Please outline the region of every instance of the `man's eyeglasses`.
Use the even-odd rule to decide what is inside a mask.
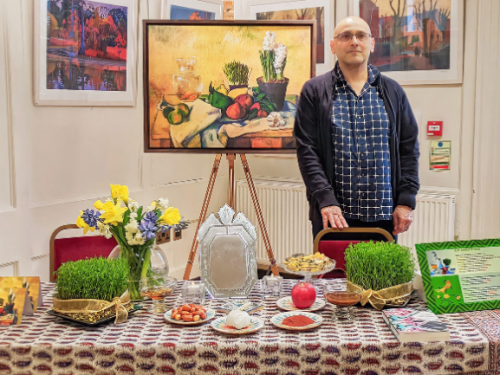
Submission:
[[[360,42],[364,42],[368,41],[371,36],[372,35],[362,32],[354,34],[353,34],[349,32],[343,32],[345,33],[341,33],[334,37],[336,38],[341,42],[347,42],[351,41],[353,36],[355,36],[359,43]]]

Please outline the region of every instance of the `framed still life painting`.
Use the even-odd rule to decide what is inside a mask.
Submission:
[[[334,6],[332,0],[309,0],[293,1],[273,0],[269,1],[257,0],[246,0],[245,9],[253,20],[316,20],[316,74],[322,74],[331,70],[334,66],[334,58],[331,52],[330,45],[330,41],[333,37],[334,21]]]
[[[380,71],[404,85],[425,84],[445,84],[462,82],[463,58],[463,19],[464,5],[463,0],[350,0],[350,14],[361,17],[369,24],[372,35],[375,39],[375,50],[370,57],[370,63],[377,67]]]
[[[137,25],[137,2],[133,0],[35,0],[34,25],[34,105],[81,106],[135,106],[137,79],[136,73],[137,53],[136,29]]]
[[[223,152],[240,153],[294,153],[296,147],[293,129],[297,105],[302,87],[315,73],[315,21],[162,21],[144,20],[144,115],[145,152],[198,152],[219,153]]]
[[[179,20],[191,20],[195,21],[206,20],[218,20],[222,19],[223,1],[221,0],[162,0],[162,19]]]

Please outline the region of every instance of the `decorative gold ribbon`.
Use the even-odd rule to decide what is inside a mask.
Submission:
[[[120,297],[115,297],[111,302],[103,300],[89,299],[79,299],[61,300],[54,297],[53,300],[53,310],[63,314],[74,314],[91,315],[99,317],[104,314],[105,310],[108,310],[110,307],[115,306],[116,317],[115,318],[115,323],[121,323],[127,320],[128,316],[128,312],[124,304],[130,303],[130,295],[127,289]]]
[[[386,304],[397,305],[403,305],[410,297],[413,290],[413,283],[411,282],[394,286],[376,291],[363,289],[362,287],[348,281],[347,282],[347,291],[361,291],[361,305],[364,306],[368,301],[376,310],[382,310]]]

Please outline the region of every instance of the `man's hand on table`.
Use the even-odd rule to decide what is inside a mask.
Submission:
[[[323,222],[323,229],[327,229],[328,227],[329,222],[332,228],[337,228],[341,230],[348,227],[348,225],[345,220],[342,214],[342,211],[339,206],[329,206],[321,209],[321,214]]]
[[[398,205],[395,209],[393,213],[393,218],[394,228],[393,235],[397,235],[404,232],[408,230],[413,221],[413,213],[412,208],[408,207],[409,206]]]

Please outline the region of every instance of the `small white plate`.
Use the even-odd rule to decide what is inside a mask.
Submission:
[[[292,312],[286,312],[275,315],[270,320],[272,324],[279,328],[290,330],[308,330],[317,327],[321,325],[323,321],[322,317],[316,314],[308,312],[302,311],[294,311]],[[296,315],[302,315],[307,317],[315,321],[309,325],[300,327],[294,327],[282,324],[283,320],[291,316],[295,316]]]
[[[238,329],[226,325],[226,317],[222,317],[215,320],[211,323],[211,327],[215,330],[222,333],[239,335],[252,333],[257,331],[264,327],[264,322],[262,319],[255,317],[250,317],[250,325],[242,329]]]
[[[308,308],[298,309],[294,304],[291,296],[287,296],[289,297],[284,297],[278,300],[277,302],[277,306],[282,309],[288,311],[293,311],[297,310],[306,311],[316,311],[322,309],[326,304],[325,300],[317,298],[313,304]]]
[[[207,322],[215,317],[215,311],[212,309],[207,309],[206,313],[206,317],[205,319],[201,319],[197,321],[187,322],[182,321],[184,320],[176,320],[171,318],[172,310],[172,309],[165,313],[164,317],[167,322],[175,324],[184,325],[195,325]]]

